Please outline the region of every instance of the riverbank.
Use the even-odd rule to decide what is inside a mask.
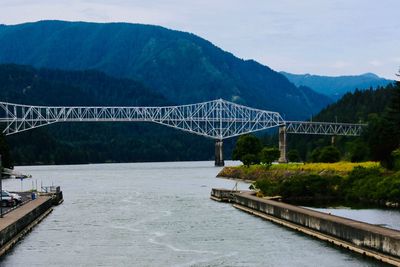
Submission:
[[[251,181],[254,181],[265,178],[274,179],[281,179],[290,176],[301,174],[337,175],[346,175],[357,167],[362,167],[367,169],[376,168],[382,168],[378,162],[364,162],[360,163],[342,162],[335,163],[299,163],[277,164],[272,165],[268,168],[262,165],[252,165],[248,167],[244,165],[224,167],[216,177],[232,178]]]
[[[328,242],[338,246],[360,254],[366,256],[371,257],[383,262],[397,266],[400,266],[400,231],[390,229],[340,217],[272,200],[259,198],[248,192],[242,192],[213,188],[211,192],[211,198],[233,203],[234,207],[278,224]]]
[[[396,208],[400,208],[400,172],[392,172],[383,168],[377,163],[373,162],[357,163],[340,162],[331,164],[284,164],[274,165],[269,168],[262,165],[227,167],[220,172],[216,177],[221,177],[253,181],[252,187],[259,191],[259,195],[264,196],[274,196],[278,195],[288,202],[303,201],[345,201],[371,203],[381,206]]]

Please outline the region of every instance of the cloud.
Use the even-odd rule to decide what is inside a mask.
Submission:
[[[100,10],[91,8],[86,8],[81,11],[81,12],[84,18],[85,18],[92,21],[110,21],[110,17],[105,13]]]
[[[383,62],[379,60],[372,60],[368,62],[368,64],[374,66],[374,67],[378,67],[383,65]]]
[[[250,1],[234,0],[204,0],[198,1],[176,0],[56,0],[0,0],[0,23],[12,24],[47,19],[52,19],[106,22],[117,21],[160,25],[168,28],[192,32],[212,42],[223,49],[232,52],[240,58],[251,58],[259,61],[263,64],[282,70],[294,69],[302,73],[346,74],[351,73],[375,72],[391,77],[400,64],[399,52],[400,42],[398,11],[400,7],[400,0],[385,0],[385,4],[375,1],[353,0],[333,0],[329,1],[311,0],[304,1],[292,0],[254,0]]]
[[[337,60],[339,61],[334,62],[331,66],[336,69],[343,69],[348,67],[352,65],[350,62],[341,60]]]

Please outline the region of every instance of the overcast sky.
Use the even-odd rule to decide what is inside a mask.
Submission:
[[[0,0],[0,24],[15,24],[46,19],[56,19],[74,21],[114,22],[118,21],[161,25],[168,28],[191,32],[200,36],[241,58],[254,59],[278,71],[286,71],[296,73],[307,73],[327,75],[345,75],[372,72],[390,79],[395,79],[395,74],[400,68],[400,0],[200,0],[196,1],[184,0],[27,0]]]

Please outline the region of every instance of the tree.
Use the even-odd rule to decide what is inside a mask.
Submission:
[[[289,151],[287,155],[288,157],[289,162],[300,162],[301,160],[298,150],[294,149],[293,149]]]
[[[241,161],[242,161],[244,165],[248,167],[253,164],[258,164],[260,161],[258,155],[252,154],[247,154],[242,156]]]
[[[332,146],[327,146],[323,148],[322,148],[321,152],[319,156],[319,162],[332,163],[337,162],[339,161],[341,156],[339,151],[336,147]]]
[[[358,139],[354,141],[349,143],[350,161],[353,162],[361,162],[367,160],[370,152],[369,151],[367,144],[360,139]]]
[[[368,146],[370,150],[370,156],[372,160],[376,161],[387,162],[389,159],[388,151],[390,150],[390,143],[385,141],[389,138],[386,126],[387,122],[380,116],[376,114],[370,114],[369,116],[368,125],[364,133],[364,137]]]
[[[243,156],[250,154],[257,156],[260,152],[262,148],[262,144],[258,138],[252,135],[242,135],[244,136],[240,136],[233,151],[232,158],[234,160],[239,160],[243,162]]]
[[[391,154],[395,149],[399,148],[400,144],[400,81],[396,81],[395,86],[391,100],[384,115],[385,129],[385,141],[387,144],[387,151],[385,151],[386,155],[389,159],[386,163],[387,163],[388,167],[393,167],[394,164],[392,155]],[[397,74],[398,78],[400,75]]]
[[[315,148],[312,152],[310,156],[310,161],[313,162],[319,162],[319,160],[321,152],[321,148],[320,147],[316,147],[318,148]]]
[[[274,161],[278,159],[280,155],[280,151],[279,150],[275,148],[266,147],[262,149],[260,153],[260,159],[262,163],[263,163],[269,167],[272,163]]]
[[[397,171],[400,171],[400,148],[399,148],[395,150],[391,153],[393,160],[393,169]]]
[[[394,162],[391,153],[400,146],[400,83],[398,80],[393,88],[391,97],[388,105],[382,117],[375,114],[370,115],[368,125],[365,136],[371,153],[371,159],[380,161],[385,166],[392,169]]]

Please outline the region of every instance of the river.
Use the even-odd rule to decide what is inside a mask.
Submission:
[[[24,189],[30,189],[33,181],[45,185],[60,185],[63,191],[65,202],[57,208],[0,261],[0,266],[199,266],[382,266],[374,261],[362,257],[242,212],[227,204],[215,202],[209,199],[211,187],[234,188],[235,182],[231,180],[214,178],[221,168],[213,168],[213,162],[175,162],[168,163],[97,164],[93,165],[47,166],[29,166],[16,168],[20,172],[32,174],[34,178],[25,180],[22,185]],[[400,214],[396,212],[392,214],[386,213],[387,222],[380,212],[380,224],[387,224],[393,221],[400,221]],[[7,190],[20,190],[21,185],[19,180],[5,180],[3,184]],[[249,184],[239,183],[239,189],[247,189]]]

